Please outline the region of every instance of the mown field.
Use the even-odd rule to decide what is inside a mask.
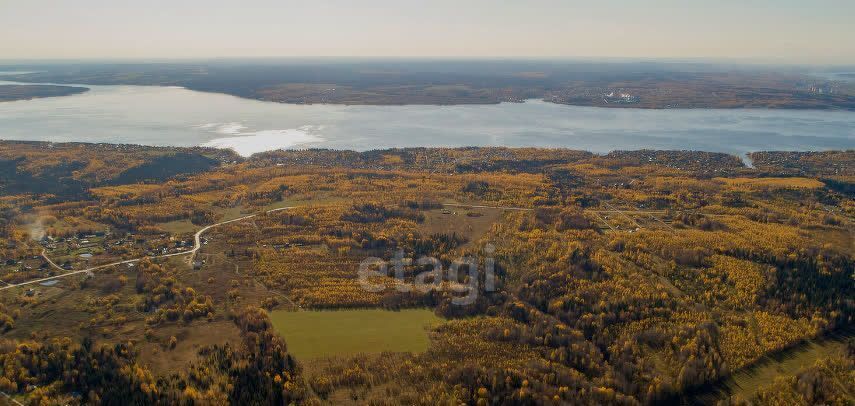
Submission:
[[[397,352],[422,352],[428,348],[429,342],[427,333],[429,328],[443,321],[428,309],[411,309],[396,311],[391,311],[376,309],[360,309],[358,310],[312,311],[274,311],[270,314],[274,328],[283,336],[288,344],[289,352],[302,359],[349,355],[364,353]]]

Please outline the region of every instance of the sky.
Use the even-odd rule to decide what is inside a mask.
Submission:
[[[290,0],[157,0],[135,1],[113,0],[0,0],[0,59],[176,58],[344,56],[349,57],[435,57],[703,59],[812,64],[855,64],[855,1],[851,0],[518,0],[341,0],[294,1]]]

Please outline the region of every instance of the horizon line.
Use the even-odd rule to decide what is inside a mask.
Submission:
[[[620,56],[445,56],[439,55],[417,56],[376,55],[370,56],[336,55],[288,56],[211,56],[189,57],[144,57],[128,56],[106,57],[56,57],[0,58],[0,64],[56,63],[129,62],[157,63],[162,62],[196,62],[219,61],[334,61],[382,61],[386,60],[407,61],[461,61],[484,62],[585,62],[695,64],[715,65],[717,64],[759,66],[818,67],[855,67],[855,62],[799,62],[786,59],[734,57],[642,57]]]

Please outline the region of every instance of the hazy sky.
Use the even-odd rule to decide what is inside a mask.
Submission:
[[[172,58],[273,56],[610,57],[649,58],[729,58],[802,63],[855,63],[855,0],[592,0],[588,1],[528,0],[435,0],[425,1],[391,0],[307,1],[267,0],[169,0],[0,0],[0,59],[59,58]]]

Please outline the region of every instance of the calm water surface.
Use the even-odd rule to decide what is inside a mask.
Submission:
[[[604,153],[616,149],[690,149],[741,154],[758,150],[814,150],[855,148],[855,113],[839,111],[771,110],[724,110],[716,109],[668,110],[611,109],[557,105],[540,101],[491,105],[445,106],[380,106],[290,105],[243,99],[227,95],[197,92],[175,87],[120,86],[86,86],[90,91],[79,95],[0,103],[0,139],[124,143],[166,146],[206,145],[233,148],[245,155],[270,149],[316,147],[363,150],[381,148],[423,146],[517,146],[564,147]]]

